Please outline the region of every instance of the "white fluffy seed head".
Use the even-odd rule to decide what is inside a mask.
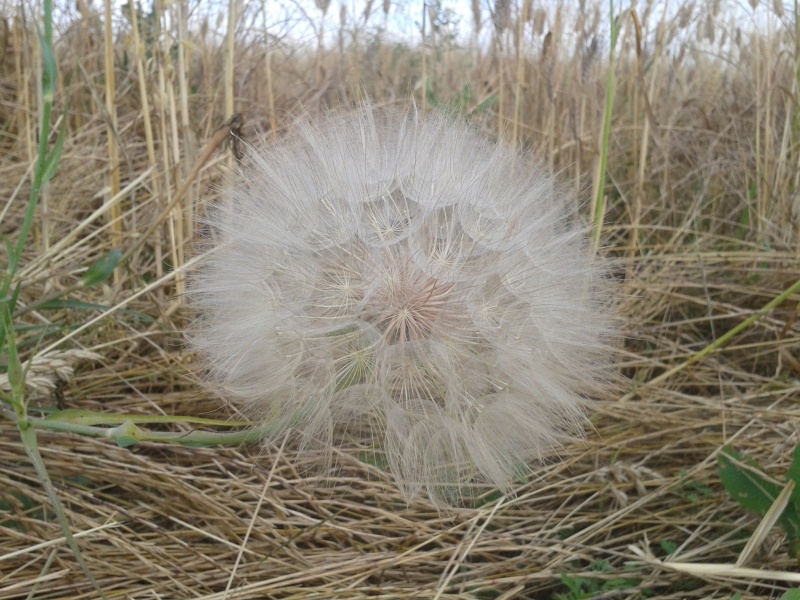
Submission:
[[[330,441],[337,427],[365,416],[374,425],[400,487],[409,498],[424,488],[436,503],[452,503],[467,485],[483,482],[505,489],[534,462],[544,459],[581,428],[587,400],[608,382],[611,327],[609,285],[602,263],[589,257],[584,233],[576,224],[573,210],[543,169],[505,145],[490,143],[468,127],[442,114],[427,115],[369,108],[297,126],[290,138],[266,150],[254,150],[241,176],[229,186],[210,222],[218,237],[216,247],[192,283],[192,301],[200,314],[190,338],[217,387],[255,419],[295,428],[304,440]]]

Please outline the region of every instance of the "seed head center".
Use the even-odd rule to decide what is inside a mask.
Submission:
[[[417,341],[429,339],[437,321],[446,313],[452,284],[442,282],[431,278],[415,277],[407,275],[401,279],[401,284],[388,285],[378,291],[367,308],[365,317],[382,331],[386,340],[391,344],[408,341]]]

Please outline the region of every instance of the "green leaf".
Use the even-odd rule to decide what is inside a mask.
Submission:
[[[118,445],[120,447],[125,448],[133,445],[145,438],[146,436],[142,430],[131,421],[127,420],[117,427],[112,429],[111,436]]]
[[[384,454],[380,454],[373,452],[361,452],[357,454],[358,460],[364,463],[372,466],[383,472],[388,471],[389,467],[388,461]]]
[[[731,497],[747,510],[762,516],[767,512],[780,492],[780,486],[767,478],[760,466],[752,459],[736,452],[727,446],[722,451],[718,460],[718,467],[721,480]]]
[[[21,283],[18,283],[15,288],[10,302],[9,307],[8,305],[9,314],[13,314],[13,312],[17,304],[21,288]]]
[[[782,486],[764,473],[760,466],[754,460],[725,447],[719,457],[719,472],[722,483],[733,499],[746,509],[761,516],[766,514],[782,490]],[[794,502],[794,493],[791,501],[778,521],[787,533],[791,541],[800,539],[800,512]]]
[[[427,101],[434,107],[438,107],[439,103],[437,99],[430,83],[430,80],[426,78],[425,85],[424,87]]]
[[[69,299],[55,299],[44,302],[36,307],[39,310],[58,310],[71,309],[93,311],[103,311],[108,310],[111,306],[101,304],[89,303],[77,300]]]
[[[483,113],[489,110],[495,106],[499,101],[497,96],[491,96],[482,102],[474,109],[470,112],[470,116],[479,113]]]
[[[56,142],[53,148],[47,156],[42,174],[42,185],[49,181],[54,175],[57,169],[61,157],[63,146],[66,136],[66,127],[67,119],[62,119],[61,128]]]
[[[784,593],[780,598],[780,600],[800,600],[800,589],[792,589],[794,590],[789,590]]]
[[[784,513],[783,518],[797,522],[800,529],[800,443],[795,447],[792,462],[787,472],[786,477],[787,481],[795,481],[795,486],[789,504]],[[789,540],[790,550],[791,555],[800,561],[800,535],[797,535]]]
[[[742,240],[745,238],[746,234],[749,229],[750,225],[750,211],[749,206],[745,206],[742,211],[739,221],[739,225],[737,228],[736,235],[737,239]]]
[[[107,424],[113,422],[124,422],[128,419],[123,415],[108,414],[79,409],[66,409],[48,415],[44,420],[84,425]]]
[[[83,284],[86,289],[102,282],[109,278],[120,261],[123,252],[119,249],[113,249],[98,260],[91,266],[83,276]]]
[[[671,555],[677,550],[678,546],[676,543],[670,540],[661,540],[659,543],[661,547],[667,555]]]
[[[459,94],[457,95],[452,103],[451,111],[455,114],[461,114],[465,110],[472,98],[471,90],[466,83]]]
[[[25,373],[18,355],[16,340],[12,325],[11,315],[8,305],[3,305],[0,309],[0,314],[2,321],[8,353],[8,378],[11,389],[9,400],[13,407],[19,423],[26,420],[26,414],[24,400],[24,389]]]
[[[786,479],[794,481],[796,485],[792,493],[791,502],[800,513],[800,443],[795,447],[792,462],[786,474]]]
[[[57,77],[57,65],[51,46],[52,41],[43,36],[37,22],[35,23],[37,35],[42,51],[43,66],[42,77],[42,87],[43,99],[45,102],[52,103],[54,97]]]
[[[16,344],[10,340],[9,347],[9,354],[8,377],[12,395],[15,403],[19,402],[21,403],[24,396],[24,387],[25,375],[24,370],[16,350]]]
[[[0,294],[5,296],[10,288],[15,270],[14,269],[14,264],[16,260],[15,248],[11,241],[7,237],[3,236],[2,239],[6,249],[8,262],[5,275],[0,286]]]
[[[2,316],[0,319],[0,349],[5,349],[7,337],[9,335],[9,331],[13,329],[13,321],[11,315],[12,315],[17,302],[20,290],[20,284],[17,285],[8,302],[4,301],[0,303],[0,309]]]

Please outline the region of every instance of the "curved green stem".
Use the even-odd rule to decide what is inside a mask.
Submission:
[[[99,438],[111,439],[123,448],[141,442],[150,442],[172,444],[194,447],[221,446],[235,446],[259,441],[274,434],[286,426],[285,419],[273,424],[241,430],[226,432],[194,430],[186,432],[163,432],[144,429],[137,426],[131,418],[127,418],[118,425],[111,427],[103,427],[56,419],[51,417],[44,419],[28,418],[28,424],[35,429],[70,433]],[[171,420],[170,422],[188,422]]]
[[[80,425],[117,425],[129,421],[136,424],[175,424],[180,423],[227,427],[251,427],[252,423],[245,421],[235,421],[186,416],[154,415],[135,415],[97,412],[79,409],[67,409],[51,413],[44,419],[48,421],[56,421]]]

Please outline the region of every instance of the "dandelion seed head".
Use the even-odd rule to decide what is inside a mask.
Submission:
[[[452,503],[470,485],[483,482],[509,491],[515,479],[580,432],[589,399],[609,382],[609,345],[615,331],[608,313],[612,297],[601,261],[589,257],[584,231],[575,223],[574,210],[549,176],[529,158],[502,144],[492,144],[467,126],[441,114],[427,115],[369,108],[298,125],[288,139],[267,149],[256,149],[210,219],[216,247],[192,281],[191,296],[199,316],[189,338],[217,388],[255,419],[292,426],[304,441],[334,442],[336,428],[367,416],[393,473],[408,499],[424,489],[437,504]]]

